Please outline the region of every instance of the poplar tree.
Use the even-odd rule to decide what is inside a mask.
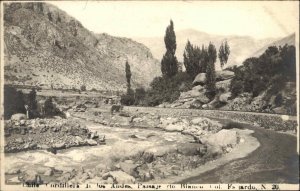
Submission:
[[[208,50],[207,49],[208,57],[208,64],[206,70],[206,87],[208,92],[212,94],[214,94],[216,90],[216,79],[215,68],[215,64],[217,56],[217,54],[215,46],[211,43],[209,43]]]
[[[178,73],[178,63],[177,59],[175,55],[176,47],[176,35],[175,35],[173,22],[171,19],[170,23],[171,24],[167,27],[166,32],[164,39],[165,44],[166,48],[166,52],[163,57],[161,61],[161,70],[164,78],[165,77],[170,78]]]
[[[219,49],[219,53],[218,55],[221,67],[222,69],[227,62],[229,57],[230,52],[230,48],[227,42],[226,40],[224,44],[223,41]]]

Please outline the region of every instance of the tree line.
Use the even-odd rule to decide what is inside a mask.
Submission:
[[[125,69],[127,84],[127,93],[121,96],[121,104],[128,105],[139,104],[153,106],[158,105],[164,102],[171,102],[176,100],[179,96],[181,91],[189,91],[192,87],[192,82],[198,73],[206,73],[206,86],[208,97],[213,97],[216,93],[216,89],[215,82],[216,84],[215,64],[218,56],[222,69],[227,62],[230,52],[230,48],[226,40],[220,46],[218,53],[214,44],[210,42],[206,48],[203,44],[201,48],[192,44],[188,39],[183,56],[184,65],[187,70],[183,72],[179,70],[179,64],[175,54],[177,46],[176,41],[176,35],[174,29],[174,22],[171,20],[165,31],[164,41],[166,50],[161,61],[161,68],[162,76],[154,78],[147,91],[143,88],[138,88],[135,92],[131,88],[130,82],[131,76],[130,66],[127,60],[125,65]]]

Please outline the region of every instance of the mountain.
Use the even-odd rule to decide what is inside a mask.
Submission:
[[[279,47],[280,46],[284,46],[285,44],[290,45],[296,46],[295,45],[295,33],[290,35],[275,41],[270,43],[270,44],[265,45],[265,46],[253,53],[251,57],[257,57],[263,54],[267,48],[271,46],[275,46]]]
[[[177,46],[176,55],[179,61],[183,62],[183,54],[184,50],[187,40],[190,40],[191,43],[195,45],[202,46],[203,43],[206,46],[211,42],[216,46],[217,51],[222,41],[227,40],[228,44],[229,44],[231,53],[230,53],[228,62],[225,66],[241,65],[243,61],[255,52],[270,43],[277,39],[272,38],[264,39],[255,39],[251,37],[247,36],[227,36],[215,35],[202,32],[192,29],[177,31],[175,27],[176,40]],[[144,44],[149,47],[155,58],[160,60],[165,52],[164,37],[152,37],[148,38],[138,37],[133,37],[133,39]],[[216,64],[216,69],[220,68],[219,60]]]
[[[43,88],[48,88],[52,86],[55,88],[78,88],[82,85],[86,85],[87,89],[110,90],[126,90],[125,65],[127,59],[131,67],[132,77],[132,86],[135,87],[143,85],[147,86],[151,82],[154,77],[160,75],[160,64],[152,55],[149,49],[142,44],[127,38],[115,37],[105,34],[95,34],[83,27],[81,23],[63,11],[52,5],[45,3],[36,2],[34,3],[4,3],[4,40],[5,84],[28,85],[39,86]]]

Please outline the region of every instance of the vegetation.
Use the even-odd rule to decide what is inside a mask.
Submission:
[[[163,56],[162,60],[161,61],[161,71],[163,75],[164,78],[169,78],[177,74],[178,72],[178,63],[177,59],[175,55],[176,47],[176,36],[174,30],[173,22],[171,19],[170,23],[171,24],[167,27],[166,32],[164,39],[165,44],[166,48],[166,52]]]
[[[200,47],[192,45],[189,40],[186,45],[185,50],[183,55],[184,61],[184,65],[186,69],[186,71],[193,79],[197,74],[201,73],[205,73],[208,61],[208,56],[207,49],[202,46],[202,49],[200,49]]]
[[[212,97],[215,95],[216,91],[216,79],[215,68],[215,64],[217,56],[216,49],[215,47],[211,42],[208,47],[208,64],[206,70],[206,86],[208,97]]]
[[[187,73],[183,72],[179,72],[178,74],[170,78],[158,77],[154,78],[154,79],[150,85],[150,89],[147,92],[145,97],[144,104],[150,106],[156,106],[164,102],[172,102],[176,100],[180,96],[180,92],[190,90],[192,87],[192,82],[193,80]]]
[[[10,119],[11,116],[16,113],[24,113],[25,115],[26,111],[24,105],[26,104],[24,94],[23,95],[22,91],[18,91],[13,87],[6,85],[4,85],[4,118],[6,119]]]
[[[244,92],[251,93],[254,98],[267,89],[267,94],[272,95],[278,94],[280,90],[284,87],[285,83],[289,81],[296,82],[296,72],[295,47],[290,45],[286,45],[282,47],[270,46],[261,56],[257,57],[249,58],[244,61],[242,66],[232,68],[235,74],[230,86],[230,91],[234,97]],[[280,96],[276,101],[280,102]]]
[[[222,41],[221,47],[220,45],[218,56],[220,63],[222,70],[224,66],[227,62],[229,57],[230,52],[230,48],[226,40],[224,44]]]
[[[128,61],[126,61],[125,68],[126,77],[127,83],[127,91],[131,89],[131,75],[132,77],[130,66],[128,63]]]
[[[80,87],[80,91],[86,91],[86,87],[87,86],[83,85]]]
[[[121,95],[121,104],[126,105],[133,105],[135,102],[134,92],[131,88],[131,75],[132,77],[130,66],[128,62],[129,61],[126,61],[125,66],[125,72],[127,84],[127,90],[126,94]]]

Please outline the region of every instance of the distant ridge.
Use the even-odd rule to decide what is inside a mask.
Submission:
[[[192,44],[200,46],[203,44],[207,46],[210,41],[215,45],[218,51],[220,45],[222,41],[227,40],[230,46],[231,52],[228,62],[227,66],[237,65],[241,65],[244,60],[253,54],[253,53],[274,41],[279,40],[274,38],[260,39],[255,39],[251,37],[247,36],[238,36],[232,35],[226,36],[210,34],[192,29],[187,29],[179,31],[176,31],[176,22],[175,25],[175,29],[177,46],[176,55],[179,61],[183,61],[183,56],[184,48],[188,39]],[[162,29],[162,37],[144,37],[146,38],[138,37],[133,39],[144,44],[149,47],[155,58],[161,59],[165,51],[164,41],[163,38],[164,32]],[[217,61],[216,66],[217,69],[220,69],[219,61]]]
[[[284,46],[285,44],[290,45],[294,45],[295,47],[295,33],[290,35],[289,35],[283,38],[273,42],[269,44],[268,44],[257,51],[252,55],[252,57],[256,57],[259,56],[264,53],[266,49],[270,46],[275,46],[279,47],[280,46]]]

